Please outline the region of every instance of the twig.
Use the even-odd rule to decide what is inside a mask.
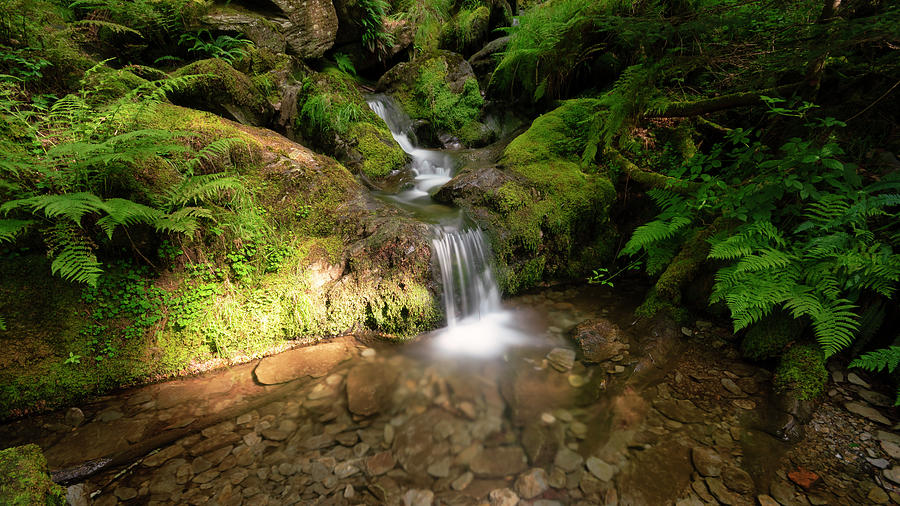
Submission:
[[[870,104],[866,107],[857,113],[844,121],[848,122],[856,118],[864,113],[884,98],[889,94],[899,85],[900,85],[900,81],[897,82],[883,94]]]

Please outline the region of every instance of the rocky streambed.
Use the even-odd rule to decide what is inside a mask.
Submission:
[[[548,290],[507,301],[531,338],[489,359],[437,352],[429,336],[401,347],[349,337],[294,350],[226,371],[130,390],[72,410],[15,422],[0,429],[5,440],[40,443],[53,470],[66,470],[75,482],[68,491],[72,504],[523,504],[856,504],[897,502],[898,437],[885,416],[893,413],[855,376],[847,380],[836,373],[831,394],[791,443],[777,437],[778,406],[770,397],[770,373],[739,361],[726,330],[702,321],[689,328],[662,321],[634,321],[627,293],[588,289]],[[885,419],[864,416],[856,406],[869,407]]]

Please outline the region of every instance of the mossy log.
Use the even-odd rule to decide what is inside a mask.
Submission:
[[[661,111],[647,114],[646,117],[661,117],[665,118],[698,116],[733,108],[752,105],[758,103],[762,96],[772,96],[789,94],[803,86],[805,82],[799,82],[766,89],[725,95],[712,98],[694,101],[673,102],[669,104]]]
[[[607,148],[604,153],[611,161],[619,166],[628,177],[639,183],[652,188],[665,188],[679,193],[686,194],[695,191],[699,186],[698,184],[686,182],[679,179],[664,175],[657,172],[639,167],[629,160],[617,150],[611,148]]]

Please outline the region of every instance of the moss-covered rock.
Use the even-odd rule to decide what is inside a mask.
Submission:
[[[85,88],[90,91],[88,96],[90,100],[100,104],[109,102],[122,97],[143,84],[147,83],[147,79],[140,77],[129,70],[123,69],[115,69],[103,67],[97,71],[90,73],[85,80]]]
[[[10,506],[63,506],[67,504],[65,489],[53,482],[50,478],[46,460],[38,446],[34,444],[0,450],[0,503]]]
[[[773,383],[777,391],[784,392],[791,392],[793,396],[801,400],[809,400],[817,398],[823,393],[825,385],[828,379],[828,372],[825,366],[825,356],[823,352],[818,346],[810,344],[794,345],[783,354],[774,375]]]
[[[778,357],[788,346],[799,338],[803,327],[802,322],[783,312],[776,312],[759,321],[748,330],[741,343],[741,351],[745,357],[754,360],[764,360]]]
[[[484,5],[477,5],[472,7],[464,6],[456,13],[450,21],[442,26],[439,38],[439,47],[457,52],[466,55],[471,55],[480,48],[490,29],[491,11],[489,7]]]
[[[173,91],[170,95],[171,100],[178,104],[210,111],[236,120],[242,123],[259,126],[268,124],[272,117],[274,110],[265,93],[245,74],[239,71],[223,60],[213,58],[195,62],[181,68],[174,73],[173,77],[195,76],[188,86]]]
[[[484,131],[484,125],[478,122],[482,112],[483,100],[478,83],[470,66],[461,55],[447,51],[431,51],[410,62],[398,64],[382,76],[375,89],[389,93],[396,99],[411,118],[428,122],[436,134],[448,134],[460,139],[475,140],[478,145],[485,144],[484,138],[491,136]]]
[[[276,53],[284,53],[287,46],[287,41],[284,33],[283,20],[273,19],[259,12],[255,12],[243,6],[233,3],[223,5],[217,5],[211,8],[199,19],[199,23],[202,27],[219,32],[241,34],[253,42],[256,47],[270,50]]]
[[[344,73],[335,72],[312,73],[306,77],[297,98],[297,113],[294,123],[294,130],[318,148],[334,156],[353,170],[371,179],[378,179],[404,167],[409,158],[393,138],[386,124],[370,109],[361,93],[351,78]]]
[[[610,258],[613,253],[614,231],[608,220],[608,210],[615,198],[615,191],[609,178],[595,170],[584,171],[577,162],[580,122],[595,110],[596,100],[572,100],[535,120],[529,129],[510,143],[501,157],[499,167],[486,169],[465,169],[437,193],[436,199],[462,206],[489,231],[499,265],[501,284],[507,293],[516,293],[529,288],[546,279],[573,279],[584,275]]]

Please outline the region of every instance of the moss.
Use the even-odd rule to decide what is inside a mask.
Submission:
[[[295,120],[296,129],[317,147],[347,163],[355,170],[373,178],[383,177],[403,167],[409,158],[393,138],[387,126],[368,106],[352,79],[344,74],[336,73],[313,73],[303,81],[302,96],[298,98],[298,114]]]
[[[46,460],[38,446],[34,444],[28,444],[23,446],[8,448],[0,451],[0,503],[11,506],[62,506],[66,504],[66,489],[53,482],[50,478]]]
[[[594,239],[599,235],[611,240],[612,236],[607,214],[610,205],[615,199],[615,191],[609,179],[598,174],[585,172],[574,160],[580,151],[571,139],[578,137],[580,122],[592,111],[593,101],[576,100],[567,102],[559,108],[535,120],[529,129],[510,143],[499,162],[516,177],[516,183],[506,183],[488,197],[488,205],[497,212],[491,224],[493,244],[499,260],[507,272],[505,289],[512,294],[534,285],[541,277],[571,278],[583,275],[597,265],[588,265],[589,261],[602,261],[609,258],[608,248],[598,246]],[[579,258],[588,246],[592,246],[585,260],[573,266],[573,260]]]
[[[408,63],[397,65],[383,77],[378,87],[383,87],[390,83],[394,96],[411,118],[427,120],[436,131],[448,133],[457,137],[472,136],[472,130],[481,114],[483,100],[477,80],[471,75],[450,75],[459,72],[458,67],[464,63],[459,55],[443,51],[435,51],[422,56]]]
[[[755,324],[748,330],[741,343],[741,349],[744,356],[749,359],[756,360],[763,360],[777,357],[793,342],[799,338],[802,330],[802,322],[793,318],[787,314],[779,312],[770,315]]]
[[[640,306],[635,311],[635,316],[646,318],[652,318],[659,314],[665,315],[680,323],[687,323],[690,318],[690,314],[684,307],[673,304],[671,300],[659,296],[654,287],[648,293]]]
[[[806,344],[793,346],[782,356],[774,375],[773,383],[777,391],[786,392],[791,391],[801,400],[810,400],[821,396],[828,378],[828,373],[825,366],[825,355],[817,345]]]
[[[226,116],[231,116],[244,124],[262,125],[267,124],[273,113],[273,109],[264,91],[259,89],[250,78],[221,59],[214,58],[195,62],[178,69],[172,77],[198,76],[187,88],[172,93],[173,100],[180,104],[208,110]]]
[[[491,14],[490,9],[483,5],[472,8],[463,7],[456,13],[450,21],[442,26],[439,37],[439,47],[451,50],[468,55],[474,52],[480,42],[484,40],[488,33]]]
[[[97,103],[105,103],[122,97],[148,81],[127,70],[104,67],[86,77],[86,89],[90,90],[89,98]]]
[[[398,150],[395,142],[389,130],[367,123],[360,122],[353,125],[350,129],[350,136],[356,139],[357,143],[356,147],[363,157],[361,169],[364,174],[371,178],[378,178],[386,176],[395,170],[403,168],[407,160],[407,156],[402,150]]]

